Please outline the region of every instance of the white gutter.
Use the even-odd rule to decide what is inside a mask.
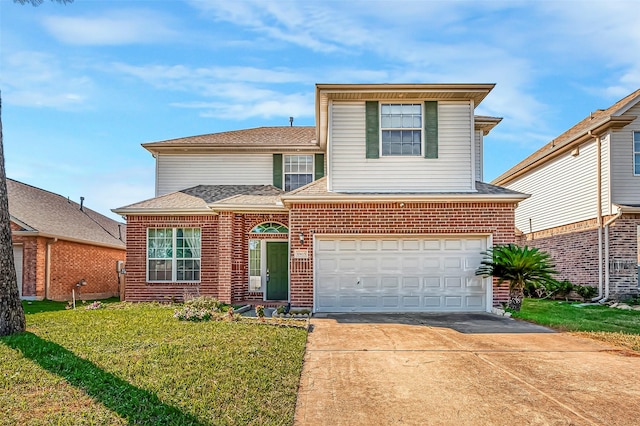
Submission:
[[[121,209],[112,209],[111,211],[117,214],[122,215],[151,215],[155,216],[160,215],[204,215],[217,214],[208,209],[181,209],[141,208],[123,208]]]
[[[601,140],[600,136],[594,134],[592,130],[588,130],[588,135],[594,138],[596,143],[596,177],[597,187],[596,208],[597,222],[598,244],[598,296],[592,300],[606,301],[606,297],[603,298],[603,255],[602,242],[603,238],[602,209],[602,192],[601,175],[602,177],[601,168]],[[607,241],[606,251],[608,254],[608,243]]]
[[[303,196],[293,195],[289,197],[283,195],[282,200],[285,205],[293,203],[324,203],[347,202],[382,202],[387,201],[410,202],[437,202],[441,203],[454,202],[478,202],[517,203],[531,196],[527,194],[509,194],[479,195],[478,193],[460,194],[432,194],[428,193],[420,194],[404,194],[400,193],[394,194],[365,194],[332,193],[325,195],[315,195]]]
[[[623,213],[620,208],[617,214],[612,217],[604,223],[605,247],[605,255],[604,262],[605,260],[604,268],[605,266],[604,297],[598,303],[603,303],[609,298],[610,288],[610,274],[609,251],[609,226],[616,220],[621,217]]]
[[[287,213],[288,209],[282,205],[260,205],[238,204],[213,204],[209,206],[215,211],[218,212],[226,211],[225,212],[231,211],[236,212],[249,212],[253,213],[260,212],[283,212]]]
[[[123,245],[106,243],[97,241],[87,240],[59,235],[44,233],[37,231],[12,231],[13,235],[27,236],[40,237],[63,240],[77,243],[97,246],[117,249],[121,250],[125,250],[125,243],[121,243]]]

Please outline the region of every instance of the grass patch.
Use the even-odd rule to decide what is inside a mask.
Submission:
[[[577,303],[560,302],[551,300],[525,299],[520,313],[514,313],[513,317],[518,318],[563,331],[577,332],[575,334],[635,350],[640,352],[640,311],[615,309],[596,305],[579,307]]]
[[[174,307],[150,304],[116,304],[103,309],[90,311],[82,309],[44,312],[27,315],[28,332],[0,339],[0,424],[147,424],[162,425],[273,424],[292,424],[307,331],[297,328],[273,327],[244,322],[182,322],[172,318]]]
[[[23,300],[22,304],[25,314],[30,314],[66,310],[67,302],[61,302],[48,300],[36,301],[29,301]],[[114,298],[103,299],[99,300],[104,304],[111,304],[120,302],[118,297],[112,297]],[[91,303],[91,301],[85,301],[84,305],[82,301],[76,301],[76,309],[82,309],[87,304]]]

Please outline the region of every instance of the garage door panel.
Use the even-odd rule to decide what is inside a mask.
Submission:
[[[486,281],[474,275],[482,257],[481,252],[486,250],[487,240],[481,237],[459,238],[448,237],[435,239],[367,237],[325,239],[317,235],[315,256],[316,274],[316,310],[320,312],[350,312],[365,311],[369,312],[436,311],[483,311],[486,306]]]

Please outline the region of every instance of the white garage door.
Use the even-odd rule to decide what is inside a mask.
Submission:
[[[18,288],[20,297],[22,297],[22,281],[23,259],[23,250],[22,246],[13,246],[13,253],[17,279]]]
[[[487,249],[487,237],[409,238],[371,238],[327,237],[315,236],[315,311],[320,312],[380,312],[483,311],[487,308],[487,284],[490,280],[475,276],[475,272],[482,258],[481,252]]]

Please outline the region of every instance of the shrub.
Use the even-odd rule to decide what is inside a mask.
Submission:
[[[105,306],[99,301],[94,301],[94,302],[90,304],[85,307],[86,310],[95,310],[103,308]]]
[[[216,298],[208,296],[200,296],[189,300],[185,300],[184,305],[186,307],[190,307],[199,310],[206,310],[212,312],[221,312],[225,304],[217,300]]]
[[[590,286],[586,286],[576,285],[573,290],[585,300],[583,301],[587,301],[595,297],[597,293],[597,289],[594,287]]]
[[[212,317],[212,312],[209,310],[196,308],[191,306],[184,306],[180,309],[176,309],[174,313],[174,317],[180,320],[185,321],[209,321]]]

